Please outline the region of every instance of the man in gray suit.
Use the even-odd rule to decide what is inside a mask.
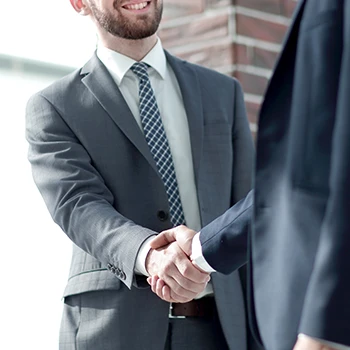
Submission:
[[[175,242],[160,250],[150,250],[149,241],[158,233],[182,223],[197,231],[243,197],[250,190],[253,153],[253,147],[240,86],[234,79],[178,59],[163,50],[156,33],[162,14],[162,1],[70,0],[76,11],[91,18],[97,28],[99,43],[96,53],[85,66],[33,96],[27,105],[26,134],[34,179],[54,220],[74,243],[70,275],[64,294],[65,302],[60,335],[60,349],[101,349],[140,350],[186,349],[245,350],[247,342],[244,301],[238,272],[226,276],[214,273],[209,283],[209,275],[196,269]],[[173,299],[181,301],[197,298],[189,303],[168,303],[157,297],[145,281],[148,275],[157,274],[173,288]],[[204,294],[197,294],[206,286]]]

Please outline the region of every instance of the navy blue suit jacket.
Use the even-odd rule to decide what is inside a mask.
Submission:
[[[248,231],[251,226],[248,258],[251,275],[249,279],[250,303],[254,331],[268,350],[291,350],[299,333],[343,344],[350,345],[350,144],[350,0],[300,0],[292,25],[266,94],[260,115],[254,190],[243,200],[201,231],[200,237],[205,258],[218,271],[228,273],[245,263],[245,257],[240,250],[244,246]]]

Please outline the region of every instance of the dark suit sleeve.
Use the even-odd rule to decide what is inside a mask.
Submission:
[[[212,268],[221,273],[228,274],[239,268],[247,262],[247,247],[248,233],[252,217],[254,192],[252,191],[248,195],[229,209],[222,215],[201,230],[200,235],[200,240],[202,247],[203,256]]]
[[[350,92],[350,1],[344,1],[344,21],[343,52],[340,78],[339,83],[337,108],[335,126],[332,137],[332,150],[330,184],[330,193],[325,216],[322,226],[318,250],[311,278],[308,285],[307,294],[304,304],[299,331],[311,336],[343,344],[350,345],[350,100],[349,96]]]
[[[247,247],[248,233],[252,212],[253,193],[249,192],[251,188],[254,158],[254,147],[246,113],[242,89],[238,81],[235,81],[235,97],[233,98],[234,108],[234,124],[232,134],[232,141],[234,158],[233,162],[232,179],[232,195],[231,204],[236,204],[221,216],[202,229],[200,234],[200,238],[203,254],[208,263],[217,271],[225,274],[229,274],[243,265],[247,262]]]
[[[103,179],[93,165],[90,156],[55,108],[44,96],[37,94],[31,98],[27,105],[26,118],[26,136],[29,143],[29,150],[28,157],[32,166],[33,178],[41,193],[53,219],[76,245],[100,261],[104,267],[110,264],[121,270],[125,275],[120,279],[130,288],[134,278],[134,266],[140,245],[155,232],[139,226],[121,215],[114,209],[113,204],[115,199],[105,184]]]

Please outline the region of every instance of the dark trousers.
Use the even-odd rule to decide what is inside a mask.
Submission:
[[[216,316],[210,319],[202,318],[169,319],[169,326],[165,350],[228,350],[228,347],[224,337],[218,317]]]

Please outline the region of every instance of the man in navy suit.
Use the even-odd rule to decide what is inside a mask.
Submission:
[[[266,94],[260,115],[254,190],[247,197],[200,231],[199,235],[184,227],[169,231],[152,243],[152,248],[176,238],[184,251],[204,270],[229,273],[245,263],[246,258],[242,252],[248,241],[248,265],[250,274],[248,284],[251,325],[256,338],[269,350],[303,350],[350,349],[350,211],[350,40],[350,0],[301,0]],[[162,281],[155,277],[150,281],[154,292],[164,298],[171,297],[171,291]]]

